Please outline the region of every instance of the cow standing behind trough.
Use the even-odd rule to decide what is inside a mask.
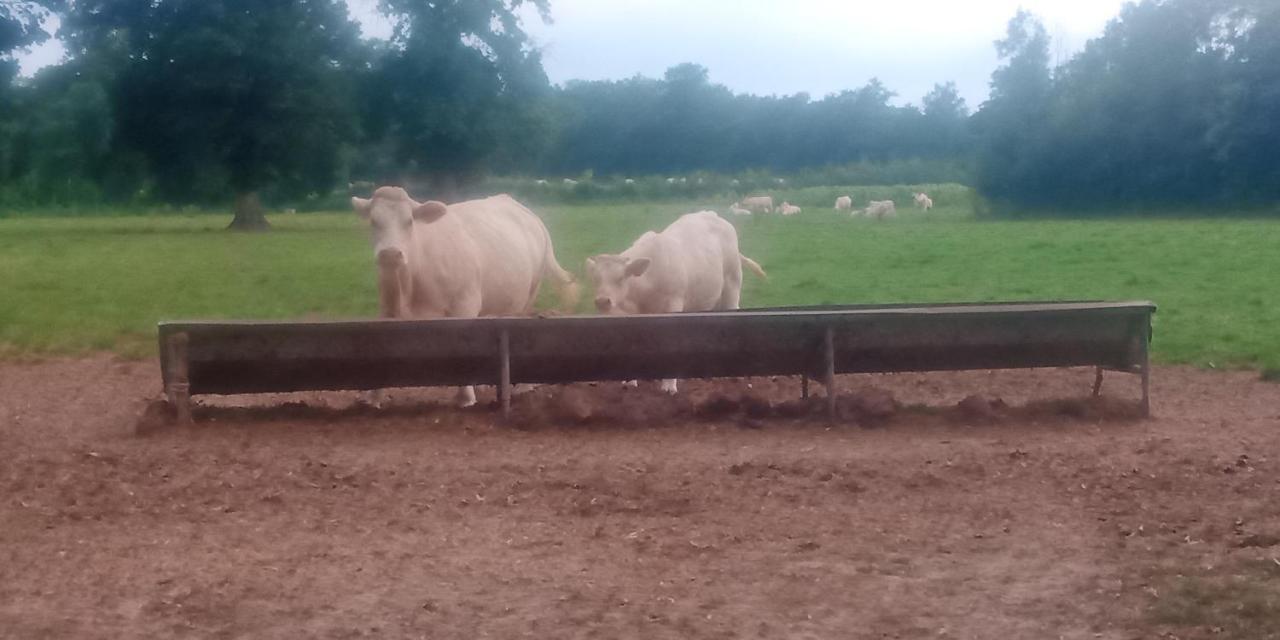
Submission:
[[[754,196],[743,198],[739,203],[735,203],[740,207],[754,212],[759,212],[772,213],[774,209],[773,197],[769,196]]]
[[[892,218],[896,217],[896,207],[892,200],[884,201],[870,201],[867,208],[865,209],[864,214],[868,218],[880,220],[887,218]]]
[[[764,279],[765,273],[757,263],[739,253],[737,233],[732,224],[710,211],[685,214],[659,233],[647,232],[621,254],[602,254],[586,259],[587,271],[596,286],[595,307],[602,313],[620,315],[739,309],[743,265]],[[676,380],[663,380],[662,388],[669,393],[677,393]]]
[[[917,207],[925,211],[930,211],[933,207],[933,201],[926,193],[913,193],[913,199]]]
[[[416,202],[400,187],[383,186],[376,190],[371,199],[351,198],[354,211],[370,223],[378,275],[381,315],[387,318],[471,317],[505,315],[525,315],[531,313],[542,279],[548,278],[559,285],[562,306],[569,310],[577,303],[576,279],[558,264],[548,231],[536,215],[507,194],[448,205],[436,201]],[[475,403],[474,388],[467,386],[459,390],[459,402],[465,407]]]

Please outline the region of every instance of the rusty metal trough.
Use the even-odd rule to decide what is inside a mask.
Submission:
[[[496,384],[504,414],[509,413],[511,384],[519,383],[561,383],[610,380],[795,375],[818,380],[826,384],[829,407],[834,410],[834,375],[852,373],[1097,366],[1094,394],[1100,391],[1103,369],[1133,373],[1142,377],[1142,409],[1149,415],[1149,346],[1154,303],[1140,302],[1078,302],[866,305],[774,308],[720,312],[627,316],[516,317],[424,320],[161,322],[159,334],[164,390],[182,422],[190,421],[190,395]]]

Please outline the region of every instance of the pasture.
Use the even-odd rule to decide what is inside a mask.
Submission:
[[[837,190],[803,189],[782,195],[805,210],[800,216],[735,218],[743,251],[770,272],[767,282],[746,275],[746,306],[856,302],[1148,298],[1161,305],[1155,323],[1154,419],[1134,420],[1135,378],[1110,375],[1103,400],[1086,399],[1092,374],[1080,369],[840,376],[841,395],[892,398],[889,414],[846,415],[835,423],[809,416],[754,415],[797,398],[800,384],[787,378],[687,382],[673,399],[651,384],[545,386],[516,399],[517,420],[500,424],[490,406],[455,410],[450,389],[392,390],[383,409],[372,409],[351,392],[198,399],[195,427],[133,431],[152,422],[159,385],[153,324],[161,318],[276,318],[373,316],[377,307],[372,257],[362,223],[348,211],[273,216],[271,234],[227,234],[224,215],[17,217],[0,223],[0,598],[0,637],[587,637],[1146,638],[1274,638],[1280,626],[1280,521],[1273,498],[1280,481],[1280,386],[1259,378],[1258,369],[1280,368],[1280,332],[1270,299],[1280,222],[1260,220],[991,221],[974,219],[963,188],[931,188],[937,208],[927,216],[911,210],[904,195],[854,191],[855,207],[888,194],[900,202],[899,219],[877,223],[831,212]],[[729,200],[541,207],[563,265],[579,275],[587,255],[622,250],[639,234],[707,204],[726,212]],[[1002,401],[972,407],[971,394]]]
[[[843,303],[1145,298],[1159,303],[1153,351],[1157,362],[1216,367],[1280,368],[1280,326],[1271,310],[1272,277],[1280,271],[1280,222],[1274,220],[1149,218],[1106,221],[974,221],[968,191],[955,187],[931,190],[938,207],[924,215],[909,207],[909,187],[884,190],[821,188],[779,193],[805,210],[794,218],[727,216],[728,199],[667,204],[551,205],[536,207],[551,230],[561,264],[581,277],[586,256],[623,250],[644,231],[663,227],[680,214],[708,206],[722,212],[738,226],[743,252],[761,263],[770,275],[767,283],[746,275],[743,306]],[[260,235],[223,234],[226,218],[212,215],[0,219],[0,331],[0,349],[13,354],[73,354],[105,349],[138,358],[154,355],[154,322],[166,318],[264,318],[373,316],[377,308],[373,266],[365,230],[352,212],[273,216],[274,232]],[[858,207],[870,198],[893,196],[901,205],[898,220],[881,222],[848,218],[830,210],[836,194],[851,192]]]

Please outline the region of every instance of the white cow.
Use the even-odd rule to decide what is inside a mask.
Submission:
[[[848,211],[852,211],[852,199],[848,196],[840,196],[835,200],[834,210],[839,211],[843,210]]]
[[[548,184],[547,180],[543,179],[539,179],[535,181],[535,184],[539,186],[547,186]]]
[[[558,264],[548,231],[536,215],[507,194],[448,205],[436,201],[416,202],[400,187],[386,186],[378,188],[371,199],[351,198],[355,212],[370,223],[375,259],[378,267],[381,316],[388,318],[470,317],[530,314],[542,279],[549,278],[559,286],[562,306],[567,310],[576,305],[577,289],[575,278]],[[464,407],[475,403],[474,388],[464,386],[457,397]]]
[[[624,178],[624,184],[629,185],[633,185],[635,184],[635,180],[630,178],[626,178],[625,180]]]
[[[586,259],[587,271],[596,286],[595,307],[602,313],[618,315],[694,311],[730,310],[739,308],[743,265],[765,279],[765,272],[757,263],[739,253],[737,233],[731,224],[710,210],[685,214],[659,233],[647,232],[621,254],[603,254]],[[677,393],[676,380],[663,380],[662,389],[669,393]]]
[[[730,213],[740,216],[749,216],[753,214],[749,209],[741,208],[736,202],[730,206]]]
[[[742,207],[754,212],[759,211],[771,213],[774,207],[772,196],[756,196],[744,198],[737,204]]]
[[[870,201],[868,206],[864,211],[864,215],[869,218],[876,219],[883,219],[896,217],[896,207],[892,200],[884,201]]]
[[[667,184],[672,185],[676,183],[677,179],[673,177],[669,177],[665,180]]]
[[[923,193],[914,193],[913,198],[916,206],[925,211],[930,210],[933,206],[933,202],[927,194]]]
[[[563,178],[563,184],[568,187],[573,187],[577,185],[578,181],[568,178]]]
[[[798,206],[792,205],[789,202],[785,201],[779,207],[780,214],[784,216],[796,215],[801,213],[802,209]]]

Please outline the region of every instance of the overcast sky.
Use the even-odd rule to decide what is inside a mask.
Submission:
[[[898,103],[917,102],[936,82],[955,81],[972,109],[986,99],[990,74],[997,64],[993,44],[1020,5],[1041,17],[1054,40],[1052,54],[1060,61],[1080,49],[1086,40],[1101,33],[1107,21],[1119,13],[1123,0],[551,0],[553,23],[545,24],[530,10],[524,25],[544,51],[545,68],[555,84],[572,79],[618,79],[640,74],[657,77],[671,65],[693,61],[709,68],[712,80],[737,91],[764,94],[809,93],[813,98],[859,86],[876,76],[899,95]],[[375,15],[376,0],[347,0],[369,37],[385,36],[389,28]],[[22,61],[24,74],[58,60],[63,53],[55,42],[35,50]]]

